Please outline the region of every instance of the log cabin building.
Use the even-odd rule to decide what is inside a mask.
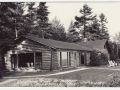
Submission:
[[[6,58],[5,56],[6,62],[7,65],[6,65],[9,70],[14,70],[18,68],[27,68],[32,67],[36,70],[56,70],[66,68],[74,67],[78,67],[84,65],[89,65],[90,59],[90,53],[92,50],[92,48],[82,45],[78,44],[65,42],[48,39],[39,38],[39,37],[32,35],[26,35],[28,36],[23,36],[17,40],[16,41],[17,43],[15,47],[6,53]]]

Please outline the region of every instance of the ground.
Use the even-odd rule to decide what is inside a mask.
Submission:
[[[76,84],[76,82],[80,84],[79,86],[84,86],[83,82],[84,83],[89,83],[96,84],[99,86],[100,84],[100,86],[106,82],[107,82],[114,76],[120,76],[120,66],[116,67],[83,67],[75,69],[67,70],[66,72],[66,70],[58,72],[58,71],[49,72],[45,73],[46,72],[29,73],[23,73],[22,75],[22,73],[11,75],[6,76],[4,79],[7,79],[0,82],[0,86],[75,86],[79,84]],[[88,84],[86,85],[90,86]]]
[[[120,75],[120,71],[108,70],[104,69],[100,70],[102,69],[88,69],[80,71],[79,71],[72,73],[65,74],[61,75],[58,75],[54,76],[56,75],[47,77],[49,78],[53,78],[66,79],[77,80],[90,81],[94,81],[99,82],[99,81],[103,82],[109,80],[110,77],[114,75]]]

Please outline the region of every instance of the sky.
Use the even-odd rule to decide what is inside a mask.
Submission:
[[[119,31],[120,33],[120,2],[86,2],[88,3],[84,2],[66,2],[62,1],[64,2],[49,2],[46,4],[48,7],[49,12],[50,12],[49,16],[49,20],[51,20],[56,17],[57,17],[57,19],[61,21],[61,22],[64,26],[67,32],[67,30],[70,24],[70,22],[75,20],[74,17],[76,16],[80,16],[79,10],[81,9],[84,4],[88,4],[88,6],[92,8],[93,14],[101,15],[99,14],[104,13],[106,17],[108,22],[107,27],[108,27],[108,31],[111,37],[116,35]]]

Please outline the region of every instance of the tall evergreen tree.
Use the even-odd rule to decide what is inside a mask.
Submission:
[[[93,22],[91,26],[90,25],[89,33],[90,31],[88,38],[91,40],[95,40],[100,39],[100,25],[99,20],[95,17],[93,20]]]
[[[75,25],[78,29],[79,27],[79,29],[82,33],[84,39],[85,38],[89,36],[87,35],[91,32],[89,31],[91,27],[90,27],[92,23],[92,22],[96,16],[93,16],[92,13],[92,8],[90,8],[86,3],[81,10],[80,8],[80,12],[81,16],[78,17],[78,16],[75,17],[76,23],[75,21]]]
[[[100,19],[99,23],[100,21],[100,33],[101,39],[109,39],[108,28],[107,30],[106,24],[108,23],[106,18],[104,14],[102,12],[99,17]]]
[[[1,32],[0,33],[1,34],[0,37],[1,35],[0,39],[4,39],[8,37],[8,36],[11,38],[15,38],[15,30],[16,22],[15,24],[16,17],[18,13],[16,12],[17,6],[17,4],[15,3],[10,2],[12,3],[6,3],[2,2],[4,3],[0,3],[0,26],[1,24],[0,29]],[[14,35],[10,35],[12,34],[9,35],[9,33],[11,33],[11,30],[14,30],[12,31],[13,33],[14,31]],[[12,36],[14,37],[11,37]]]
[[[8,2],[1,2],[0,5],[0,63],[1,61],[0,65],[3,65],[1,66],[0,67],[2,67],[2,69],[5,69],[4,64],[5,64],[4,61],[4,55],[8,49],[14,45],[14,41],[16,37],[16,34],[17,30],[20,30],[20,28],[23,23],[21,23],[22,21],[22,16],[21,16],[23,12],[22,7],[22,3]]]
[[[68,29],[67,36],[67,41],[70,42],[75,42],[80,40],[79,32],[78,32],[74,26],[74,22],[72,20],[71,22]]]
[[[76,16],[75,19],[76,20],[75,23],[75,27],[77,27],[80,31],[80,32],[83,36],[83,38],[87,38],[89,40],[104,39],[109,39],[109,36],[108,31],[106,26],[107,22],[107,20],[104,14],[102,14],[104,13],[100,14],[99,19],[97,19],[97,15],[94,15],[93,17],[92,12],[92,8],[90,8],[86,3],[81,10],[80,8],[80,12],[81,16],[79,17]]]
[[[48,8],[46,5],[46,2],[40,2],[36,10],[36,27],[34,31],[31,33],[38,35],[40,37],[45,38],[43,37],[47,36],[47,31],[49,30],[49,26],[50,24],[48,22],[49,18],[48,20],[48,13],[49,15]]]
[[[7,40],[7,43],[12,43],[16,37],[16,30],[20,30],[21,26],[22,25],[23,25],[22,19],[23,21],[22,16],[23,11],[22,9],[22,5],[23,7],[22,3],[8,2],[1,2],[0,5],[0,40],[1,42]]]
[[[21,34],[22,31],[25,30],[24,25],[25,27],[24,23],[25,21],[23,16],[24,10],[24,3],[16,3],[16,12],[17,12],[14,18],[15,24],[14,23],[15,27],[14,25],[15,29],[15,37],[18,38]]]
[[[64,26],[61,24],[60,20],[59,20],[55,17],[51,22],[51,27],[49,31],[50,35],[51,33],[51,38],[55,40],[66,41],[66,34]]]
[[[35,18],[36,14],[36,11],[35,13],[36,9],[34,6],[35,6],[35,2],[28,2],[27,4],[26,2],[26,7],[28,7],[27,12],[27,14],[23,15],[24,21],[24,27],[23,31],[20,32],[20,35],[25,35],[31,32],[35,29],[35,25],[36,17]]]

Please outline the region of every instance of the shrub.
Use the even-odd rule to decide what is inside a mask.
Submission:
[[[90,58],[91,62],[90,60],[90,66],[94,66],[107,65],[108,63],[109,57],[108,59],[108,54],[106,53],[94,50],[91,54]]]

